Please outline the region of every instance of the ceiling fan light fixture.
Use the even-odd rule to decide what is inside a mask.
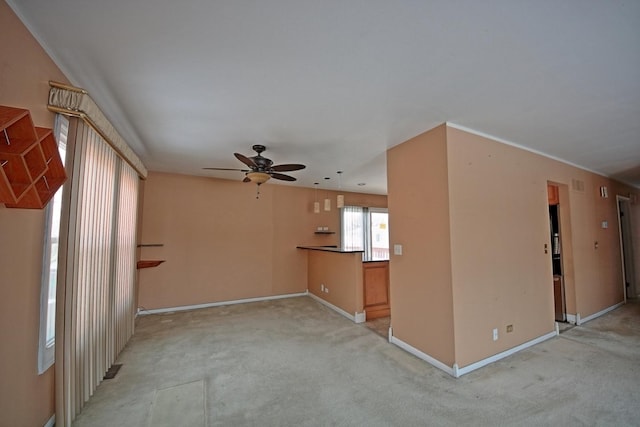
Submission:
[[[301,170],[307,167],[302,164],[282,164],[274,165],[272,160],[262,156],[261,153],[265,151],[266,147],[262,145],[255,145],[251,148],[258,154],[249,158],[241,153],[234,153],[235,158],[242,162],[248,169],[223,168],[211,167],[202,168],[208,170],[235,171],[245,172],[245,176],[243,182],[247,183],[249,182],[257,184],[259,186],[272,178],[278,180],[287,181],[291,182],[296,181],[295,177],[281,173]]]
[[[264,183],[270,179],[270,175],[266,173],[262,172],[247,172],[246,177],[253,183],[260,185]]]

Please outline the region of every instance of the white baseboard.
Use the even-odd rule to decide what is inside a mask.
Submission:
[[[566,314],[566,319],[568,323],[573,324],[575,325],[577,320],[576,315],[568,314]]]
[[[463,375],[487,365],[509,356],[515,353],[559,335],[555,328],[553,331],[505,351],[466,366],[462,368],[458,368],[454,364],[454,369],[457,373],[456,377]]]
[[[320,303],[342,315],[347,318],[356,323],[361,323],[356,320],[356,316],[362,313],[356,313],[356,315],[352,315],[344,310],[336,306],[317,296],[310,292],[308,292],[307,295]]]
[[[166,313],[204,308],[214,307],[238,304],[266,301],[289,298],[304,296],[306,296],[308,292],[307,291],[299,293],[278,295],[274,296],[259,297],[236,300],[225,301],[183,306],[164,308],[138,310],[138,315],[144,315]]]
[[[442,370],[452,376],[455,376],[453,368],[450,367],[436,359],[421,351],[407,343],[393,336],[390,327],[390,335],[389,342],[399,347],[413,355],[423,360],[437,368]]]
[[[362,323],[366,322],[366,312],[364,311],[360,313],[356,312],[355,315],[355,323]]]
[[[55,423],[55,414],[53,414],[49,420],[45,423],[44,427],[54,427]]]
[[[598,312],[588,316],[584,318],[580,318],[578,313],[577,325],[580,325],[603,315],[623,305],[624,303],[625,302],[621,302],[614,305],[604,309]]]
[[[419,350],[407,343],[393,336],[392,327],[389,330],[389,342],[396,345],[406,351],[423,360],[437,368],[456,378],[494,362],[546,340],[555,337],[558,333],[556,330],[515,347],[461,368],[456,364],[451,367]]]

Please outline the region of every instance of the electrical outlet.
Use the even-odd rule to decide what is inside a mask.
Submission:
[[[498,340],[498,330],[499,329],[495,328],[493,330],[493,340],[496,341]]]
[[[325,286],[324,288],[324,284],[320,284],[322,285],[320,286],[321,292],[324,292]]]
[[[329,288],[327,287],[325,287],[325,293],[329,293]]]
[[[513,325],[507,325],[506,328],[506,332],[509,333],[513,332]]]

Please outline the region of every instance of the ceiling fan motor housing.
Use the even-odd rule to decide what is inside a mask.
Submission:
[[[273,161],[260,155],[256,155],[258,156],[251,157],[256,166],[256,170],[261,171],[265,171],[269,169],[273,164]]]
[[[251,157],[256,166],[255,170],[260,171],[265,171],[269,169],[273,165],[273,161],[260,155],[267,148],[263,145],[252,145],[252,149],[258,153],[258,155]]]

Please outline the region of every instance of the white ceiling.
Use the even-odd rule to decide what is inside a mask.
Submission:
[[[509,141],[640,187],[640,2],[635,0],[496,1],[276,0],[123,0],[101,1],[73,0],[9,0],[11,6],[73,83],[86,89],[150,170],[243,179],[241,172],[204,172],[201,167],[244,167],[233,156],[234,151],[250,156],[252,144],[266,144],[266,156],[278,163],[305,163],[308,169],[292,173],[304,187],[331,176],[331,186],[338,187],[336,171],[343,170],[341,188],[374,193],[386,193],[385,150],[446,121]]]

